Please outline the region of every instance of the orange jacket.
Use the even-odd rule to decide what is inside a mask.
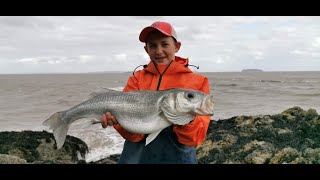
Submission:
[[[159,71],[158,72],[151,60],[145,69],[138,71],[133,75],[129,78],[127,83],[123,90],[125,92],[135,90],[152,90],[156,91],[159,85],[159,90],[163,90],[171,88],[181,88],[199,90],[205,93],[210,94],[210,89],[209,82],[207,78],[201,75],[192,72],[187,66],[189,60],[176,56],[175,61],[172,61],[168,68],[164,73],[166,66],[160,65],[157,66]],[[210,116],[196,116],[194,120],[188,124],[184,125],[173,125],[173,130],[177,136],[179,142],[185,145],[192,146],[197,146],[201,144],[205,139],[210,120]],[[118,124],[113,126],[119,133],[122,137],[130,141],[135,142],[139,142],[144,138],[144,134],[136,134],[128,132],[124,129]],[[161,79],[160,86],[159,83],[160,75],[159,70],[163,74]]]

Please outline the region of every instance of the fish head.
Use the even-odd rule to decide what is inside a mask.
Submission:
[[[194,90],[183,90],[185,91],[178,92],[176,95],[176,100],[175,107],[177,111],[191,114],[196,115],[200,115],[211,116],[213,115],[214,105],[213,96],[211,95],[206,94],[200,91]]]

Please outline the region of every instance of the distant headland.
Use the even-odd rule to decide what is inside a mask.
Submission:
[[[240,72],[263,72],[263,70],[259,69],[244,69]]]

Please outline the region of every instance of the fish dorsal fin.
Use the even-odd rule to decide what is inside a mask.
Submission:
[[[152,142],[158,135],[162,130],[161,128],[161,130],[154,132],[148,135],[146,139],[146,143],[145,146]]]
[[[89,95],[89,98],[92,98],[106,93],[113,92],[120,92],[122,91],[110,88],[102,88],[98,89],[93,92]]]

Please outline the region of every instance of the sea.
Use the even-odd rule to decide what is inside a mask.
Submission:
[[[89,97],[91,93],[103,88],[109,88],[121,91],[125,85],[131,73],[127,72],[113,72],[111,73],[90,73],[68,74],[0,74],[0,131],[21,131],[23,130],[44,131],[52,132],[47,127],[41,124],[55,112],[66,110],[84,101]],[[215,111],[211,119],[213,121],[223,120],[234,116],[245,115],[270,115],[277,114],[291,107],[298,106],[306,110],[313,108],[320,114],[320,71],[285,71],[283,72],[196,72],[198,73],[207,76],[210,82],[210,90],[215,102]],[[99,124],[88,126],[89,119],[82,119],[73,123],[69,129],[68,134],[79,138],[86,142],[90,150],[85,159],[87,162],[96,161],[107,157],[113,154],[117,154],[121,153],[123,146],[124,140],[111,126],[105,129]]]

